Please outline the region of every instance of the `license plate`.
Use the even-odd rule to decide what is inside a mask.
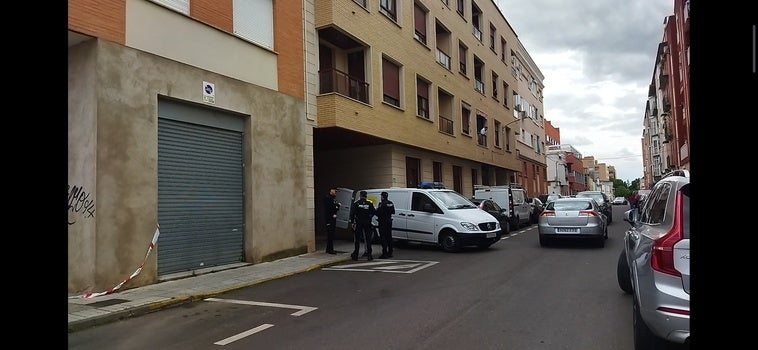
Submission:
[[[486,234],[486,238],[492,238],[496,237],[496,233],[492,232],[494,233],[488,233]]]
[[[556,233],[579,233],[579,229],[577,228],[556,228]]]

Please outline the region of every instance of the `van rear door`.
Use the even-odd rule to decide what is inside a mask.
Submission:
[[[354,200],[354,195],[355,191],[351,189],[345,188],[336,188],[336,201],[342,204],[337,214],[336,227],[342,229],[347,229],[348,227],[351,207]]]

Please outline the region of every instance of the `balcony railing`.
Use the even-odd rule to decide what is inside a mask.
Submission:
[[[472,32],[474,36],[475,36],[477,40],[482,41],[482,33],[480,29],[475,26],[472,26]]]
[[[329,93],[334,92],[360,101],[368,104],[368,98],[369,84],[363,81],[350,76],[343,72],[333,68],[319,71],[319,84],[320,88],[319,93]]]
[[[439,131],[452,135],[454,130],[454,124],[453,120],[452,120],[440,115],[439,118]]]
[[[475,90],[481,93],[484,93],[484,83],[480,80],[476,79],[475,82]]]
[[[437,48],[436,55],[437,62],[449,70],[451,69],[450,64],[450,57],[439,49],[440,48]]]

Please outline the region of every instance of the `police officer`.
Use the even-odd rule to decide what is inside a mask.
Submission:
[[[388,192],[381,192],[381,199],[377,207],[376,213],[378,220],[378,226],[379,236],[382,247],[382,253],[379,258],[384,259],[393,257],[392,239],[392,216],[395,212],[394,203],[388,199]]]
[[[373,203],[367,200],[367,192],[361,190],[359,194],[360,198],[352,204],[352,209],[350,215],[350,222],[354,230],[354,250],[351,255],[352,260],[358,260],[360,245],[360,239],[363,238],[365,245],[365,250],[368,255],[368,260],[373,260],[371,243],[372,239],[373,231],[371,220],[376,213]]]
[[[329,193],[323,200],[322,206],[323,208],[324,219],[326,223],[327,240],[326,251],[327,254],[336,254],[334,248],[334,244],[337,214],[342,204],[336,201],[336,188],[331,188]]]

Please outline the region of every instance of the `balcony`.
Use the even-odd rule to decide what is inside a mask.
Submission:
[[[438,48],[436,51],[436,59],[438,63],[444,67],[449,70],[451,69],[450,62],[450,57],[441,50]]]
[[[448,134],[453,135],[454,128],[454,124],[453,120],[450,119],[440,115],[439,118],[439,131]]]
[[[484,84],[481,80],[477,79],[475,81],[475,90],[483,94],[484,92]]]
[[[472,33],[478,41],[482,42],[482,33],[480,29],[475,26],[472,26]]]
[[[363,81],[350,76],[343,72],[333,68],[319,71],[319,94],[336,93],[368,104],[368,98],[369,84]]]

